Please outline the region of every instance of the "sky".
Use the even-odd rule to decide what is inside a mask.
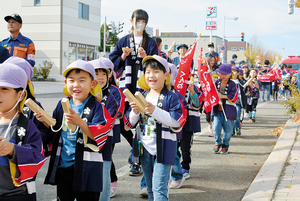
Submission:
[[[282,0],[212,0],[208,1],[200,0],[153,0],[149,1],[141,0],[101,0],[101,24],[106,16],[107,23],[112,21],[119,22],[124,22],[124,32],[118,35],[121,37],[128,33],[131,26],[130,19],[134,10],[139,9],[145,10],[149,16],[148,26],[153,27],[154,31],[158,28],[160,32],[193,32],[204,35],[210,35],[210,31],[205,30],[206,21],[210,21],[210,18],[206,18],[206,7],[217,6],[217,18],[212,19],[217,22],[217,30],[212,32],[212,35],[223,37],[224,17],[226,15],[225,26],[225,36],[231,36],[226,40],[233,41],[240,41],[241,32],[245,32],[245,42],[255,41],[263,46],[264,49],[271,50],[280,54],[283,60],[291,55],[300,55],[300,8],[294,8],[294,14],[288,15],[288,0]],[[239,17],[236,21],[228,18]]]

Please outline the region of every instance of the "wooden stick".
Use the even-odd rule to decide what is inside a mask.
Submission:
[[[48,114],[38,105],[31,99],[30,98],[25,101],[25,105],[31,109],[34,113],[41,113],[43,116],[45,122],[50,126],[55,126],[56,122],[56,120],[54,119]]]
[[[70,105],[69,100],[68,98],[64,98],[61,100],[62,108],[63,106],[64,113],[70,113]],[[73,124],[67,122],[68,127],[73,133],[76,129],[76,126]]]
[[[136,91],[135,96],[142,105],[144,109],[147,105],[147,102],[143,95],[139,92],[137,92]]]
[[[126,97],[127,97],[130,102],[135,102],[137,105],[140,113],[145,113],[144,107],[142,105],[133,95],[128,89],[125,89],[123,92]]]
[[[168,50],[168,52],[171,51],[176,44],[176,41],[174,41]]]
[[[254,78],[250,78],[243,86],[243,88],[247,87],[249,84]]]

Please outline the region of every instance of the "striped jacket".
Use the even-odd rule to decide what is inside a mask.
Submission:
[[[20,33],[17,38],[13,39],[12,40],[11,36],[3,40],[0,44],[2,46],[7,48],[9,52],[10,56],[16,56],[22,58],[23,58],[30,63],[33,68],[35,64],[35,48],[34,44],[31,39],[28,38],[24,36]]]
[[[162,123],[164,122],[157,122],[156,125],[157,155],[157,163],[170,164],[175,165],[175,159],[177,139],[176,133],[171,132],[170,128]],[[166,93],[163,104],[162,109],[169,112],[171,117],[173,118],[182,125],[186,120],[186,117],[183,115],[184,111],[184,107],[178,96],[174,93],[166,89]],[[133,128],[136,126],[136,131],[138,131],[134,134],[133,152],[133,156],[135,157],[135,161],[138,154],[138,148],[137,144],[139,136],[141,130],[140,126],[131,125],[129,119],[131,108],[131,106],[126,113],[124,118],[125,122],[124,122],[128,127]],[[159,123],[161,126],[161,131],[159,128]],[[141,122],[136,123],[139,125]]]
[[[80,128],[77,134],[75,157],[74,168],[73,191],[77,191],[81,192],[85,191],[100,192],[102,191],[102,182],[103,164],[103,160],[101,152],[91,150],[88,146],[84,139],[83,133]],[[88,143],[92,143],[98,147],[100,151],[105,143],[107,139],[108,134],[113,126],[113,122],[107,110],[103,107],[102,103],[97,101],[92,96],[86,104],[84,109],[83,114],[86,113],[90,117],[85,119],[95,139],[95,141],[88,138]],[[58,167],[60,159],[61,149],[63,145],[62,142],[61,131],[55,132],[49,130],[49,134],[53,139],[52,141],[53,145],[48,172],[45,179],[45,184],[49,184],[56,185],[56,171]],[[58,121],[54,127],[55,131],[61,127],[63,115],[63,110],[60,100],[53,113],[53,117]]]
[[[115,50],[109,55],[109,59],[114,63],[114,69],[117,74],[122,74],[120,78],[119,87],[122,91],[125,89],[130,89],[132,88],[131,84],[135,84],[136,88],[136,90],[142,92],[143,90],[138,85],[136,81],[136,83],[132,83],[132,66],[136,64],[134,60],[132,60],[132,56],[130,53],[130,55],[126,57],[125,61],[121,60],[121,56],[123,52],[121,47],[130,47],[129,40],[129,36],[131,35],[128,35],[122,38],[117,42]],[[144,48],[146,52],[147,55],[159,55],[157,43],[156,42],[153,38],[149,37],[147,41],[146,48]],[[142,63],[140,63],[139,68],[137,74],[137,81],[142,76],[143,72]]]
[[[117,102],[118,106],[118,110],[117,119],[116,118],[115,124],[113,128],[113,142],[111,143],[117,143],[121,142],[120,132],[121,133],[120,119],[122,119],[125,111],[125,97],[123,93],[120,89],[120,88],[114,85],[110,85],[110,92],[114,97]]]
[[[103,91],[103,92],[107,91],[106,92],[103,97],[101,102],[110,114],[111,118],[116,119],[117,111],[117,103],[113,95],[106,90]],[[103,160],[107,161],[111,161],[112,157],[112,152],[113,134],[113,128],[109,133],[105,144],[101,150],[103,156]]]
[[[43,165],[46,159],[43,153],[42,141],[40,133],[36,127],[32,120],[28,120],[22,113],[19,117],[17,124],[16,137],[14,140],[14,146],[17,162],[16,164],[9,161],[12,183],[17,187],[21,186],[26,184],[28,194],[35,194],[36,190],[35,183],[35,179],[38,171]],[[6,161],[7,159],[6,155],[5,157]]]
[[[236,120],[237,116],[237,112],[235,102],[237,101],[238,95],[238,89],[236,85],[233,81],[229,79],[229,80],[227,83],[225,91],[225,95],[227,95],[228,99],[223,99],[223,107],[226,115],[228,119],[231,119]],[[213,107],[213,114],[216,115],[217,115],[218,112],[223,112],[218,110],[219,104]],[[220,88],[221,79],[217,79],[219,80],[216,80],[215,85],[217,87],[218,93]]]
[[[200,104],[199,108],[198,106],[197,108],[193,103],[189,94],[190,94],[188,90],[187,90],[185,95],[185,99],[188,104],[187,115],[187,120],[185,125],[183,129],[183,131],[188,131],[199,132],[201,131],[200,120],[200,114],[199,110],[200,108],[204,97],[200,89],[194,85],[194,90],[198,97]]]

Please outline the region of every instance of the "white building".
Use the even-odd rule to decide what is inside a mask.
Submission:
[[[50,77],[62,80],[62,73],[71,62],[78,59],[90,60],[94,59],[97,51],[97,48],[100,44],[100,34],[101,20],[100,16],[101,0],[16,0],[10,1],[4,0],[0,0],[1,5],[5,5],[5,9],[2,9],[0,20],[0,39],[2,40],[10,36],[7,28],[7,24],[3,17],[17,12],[22,17],[23,23],[21,31],[22,35],[28,37],[34,42],[36,51],[35,66],[38,67],[44,60],[55,62],[50,73]]]

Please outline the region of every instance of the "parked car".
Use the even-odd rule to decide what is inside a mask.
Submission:
[[[290,71],[293,73],[291,74],[297,73],[300,68],[300,56],[287,56],[290,57],[282,61],[281,65],[284,64],[288,65],[292,65],[292,69]]]

